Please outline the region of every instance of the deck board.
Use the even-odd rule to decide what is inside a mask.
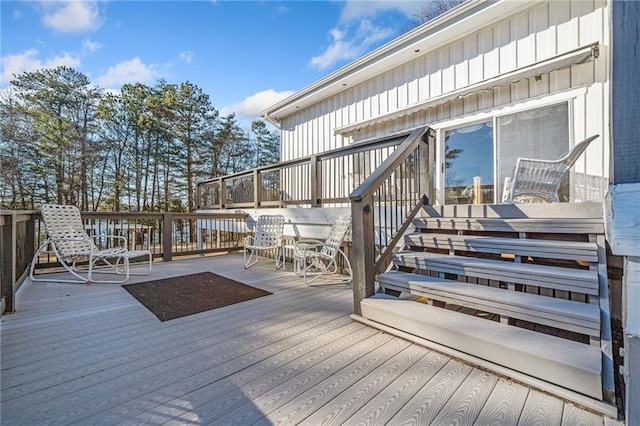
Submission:
[[[245,271],[240,254],[158,263],[149,277],[133,277],[132,282],[211,271],[272,292],[270,296],[162,323],[118,285],[94,284],[25,283],[17,294],[17,313],[1,317],[1,381],[2,425],[43,424],[248,424],[367,425],[404,423],[418,419],[420,424],[461,422],[466,424],[495,419],[515,419],[528,424],[538,422],[602,424],[602,417],[520,385],[511,383],[461,362],[351,320],[353,302],[350,288],[308,288],[291,271],[276,271],[267,259]],[[522,402],[506,405],[505,398]]]
[[[529,392],[528,388],[519,384],[511,382],[501,379],[496,385],[492,393],[475,422],[479,426],[492,426],[513,425],[517,424]]]
[[[474,369],[431,423],[433,425],[473,425],[480,412],[499,379],[495,375],[476,369]]]

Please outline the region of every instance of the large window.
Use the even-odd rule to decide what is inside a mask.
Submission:
[[[560,158],[570,149],[569,111],[569,102],[563,102],[558,104],[536,108],[496,117],[491,120],[446,130],[442,134],[444,138],[444,162],[443,172],[445,204],[477,204],[499,202],[501,198],[505,177],[512,176],[518,157],[552,160]],[[570,201],[569,181],[568,176],[560,188],[559,195],[561,201]]]
[[[444,155],[445,171],[445,204],[471,204],[492,203],[494,199],[494,167],[492,122],[489,121],[445,131],[445,151]]]

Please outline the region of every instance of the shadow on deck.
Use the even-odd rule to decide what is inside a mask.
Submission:
[[[561,400],[351,320],[354,299],[350,288],[307,288],[291,271],[274,270],[272,262],[264,259],[247,271],[242,268],[242,255],[227,255],[156,264],[150,276],[132,278],[131,283],[207,271],[211,271],[274,293],[269,296],[165,322],[161,322],[118,285],[88,285],[26,282],[17,295],[18,312],[2,317],[2,424],[195,424],[306,424],[310,425],[381,424],[546,424],[603,424],[603,418]]]

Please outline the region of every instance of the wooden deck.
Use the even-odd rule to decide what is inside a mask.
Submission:
[[[27,282],[18,293],[16,314],[2,316],[1,341],[1,425],[47,424],[201,424],[240,425],[303,424],[310,425],[489,424],[602,425],[605,419],[558,399],[351,320],[352,291],[344,288],[307,288],[291,271],[274,271],[272,261],[262,260],[248,271],[242,268],[242,255],[225,255],[155,264],[151,276],[133,278],[132,282],[205,271],[212,271],[274,293],[266,297],[162,323],[118,285],[82,285]]]

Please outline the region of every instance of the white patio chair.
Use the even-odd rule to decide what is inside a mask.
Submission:
[[[349,230],[351,223],[351,215],[341,215],[332,226],[328,238],[324,241],[304,239],[296,242],[294,249],[294,272],[298,275],[303,277],[305,284],[311,285],[322,277],[326,277],[330,274],[329,280],[324,279],[314,285],[339,284],[346,284],[351,282],[353,278],[353,272],[349,259],[340,247]],[[348,273],[346,276],[339,273],[339,266],[337,262],[338,256],[340,254],[344,262],[344,267]]]
[[[284,265],[284,251],[283,242],[284,216],[280,215],[260,215],[256,223],[255,235],[245,237],[244,242],[244,264],[245,270],[258,262],[258,252],[270,250],[275,250],[275,265],[277,270]]]
[[[546,160],[523,158],[518,158],[513,178],[506,177],[504,185],[502,203],[513,203],[529,199],[551,202],[559,202],[558,190],[564,177],[593,140],[600,136],[594,135],[578,143],[566,154],[558,160]]]
[[[38,249],[33,258],[30,269],[30,277],[32,281],[50,281],[76,283],[125,283],[131,275],[147,275],[152,269],[152,256],[149,250],[128,250],[126,238],[122,236],[102,235],[91,237],[86,233],[79,209],[71,205],[43,205],[41,209],[42,219],[45,225],[48,238]],[[41,254],[53,254],[57,261],[76,279],[52,278],[39,278],[34,275],[34,268]],[[142,272],[132,273],[130,269],[130,259],[147,257],[147,263]],[[93,241],[97,238],[105,238],[112,243],[110,248],[100,250]],[[94,274],[114,274],[124,277],[118,280],[95,280]]]

